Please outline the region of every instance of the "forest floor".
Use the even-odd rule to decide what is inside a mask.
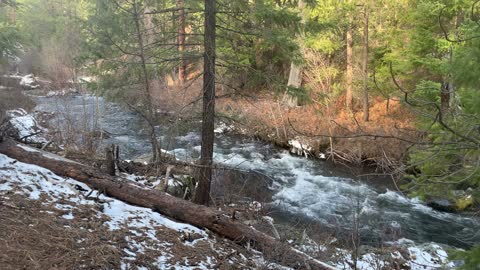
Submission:
[[[19,162],[0,153],[0,264],[5,269],[172,269],[277,269],[276,265],[266,262],[261,254],[220,238],[205,230],[171,220],[149,209],[129,205],[117,200],[95,193],[91,196],[86,196],[90,190],[88,186],[74,180],[60,177],[43,168]]]

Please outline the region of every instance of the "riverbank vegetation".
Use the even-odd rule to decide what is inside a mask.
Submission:
[[[160,122],[175,130],[202,118],[202,146],[196,176],[200,188],[192,200],[208,205],[214,141],[214,121],[228,124],[234,131],[283,146],[296,148],[296,152],[311,158],[325,157],[335,163],[350,166],[370,166],[378,173],[391,176],[405,194],[438,204],[437,200],[450,200],[449,211],[478,211],[480,195],[480,4],[475,0],[450,1],[438,0],[354,0],[342,1],[306,0],[288,1],[266,0],[245,1],[137,0],[8,0],[0,2],[0,71],[4,74],[34,74],[41,79],[42,88],[55,91],[80,86],[94,95],[102,95],[127,107],[140,115],[148,126],[153,163],[162,161],[162,150],[155,127]],[[0,102],[1,111],[10,109],[15,96],[6,93]],[[467,262],[474,262],[479,249],[474,247]]]

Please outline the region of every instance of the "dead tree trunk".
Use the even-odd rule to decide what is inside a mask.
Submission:
[[[440,98],[441,104],[441,113],[445,116],[453,106],[452,106],[455,99],[454,98],[454,92],[455,92],[450,72],[446,77],[442,83],[441,88]],[[453,60],[453,49],[451,46],[449,49],[449,56],[448,56],[450,64],[452,64]]]
[[[185,22],[185,16],[184,1],[182,0],[177,0],[177,8],[179,9],[178,20],[178,38],[177,36],[178,49],[179,57],[181,58],[179,67],[178,72],[178,83],[183,84],[186,78],[186,65],[183,54],[184,54],[185,48],[186,33],[185,30],[186,25]]]
[[[289,107],[294,107],[298,105],[298,97],[294,96],[293,94],[288,92],[288,89],[292,87],[295,88],[300,88],[302,84],[302,76],[303,70],[301,66],[297,64],[292,62],[291,65],[289,73],[289,77],[287,85],[287,91],[284,96],[283,101],[283,103]]]
[[[353,108],[353,46],[352,27],[353,26],[349,25],[346,34],[346,41],[347,45],[346,50],[346,106],[348,110],[352,110]]]
[[[287,90],[283,98],[283,103],[289,107],[294,107],[299,105],[298,96],[293,95],[293,93],[289,93],[289,88],[294,88],[298,89],[302,87],[303,73],[303,67],[299,64],[292,62],[290,68],[288,81],[287,84]],[[303,0],[299,0],[298,3],[298,7],[301,12],[301,24],[303,25],[305,22],[305,13],[304,15],[305,4]],[[305,36],[302,29],[299,36],[301,43],[303,43]],[[304,48],[302,44],[300,44],[300,48],[302,51],[302,56]]]
[[[194,202],[200,204],[208,205],[210,200],[210,189],[212,174],[212,166],[214,138],[215,99],[215,51],[216,45],[215,41],[216,31],[216,0],[205,0],[205,22],[204,45],[205,49],[204,56],[203,94],[203,107],[202,130],[202,134],[200,167],[198,170],[198,186],[195,192],[194,198]]]
[[[90,188],[102,191],[106,195],[133,205],[150,208],[171,218],[199,227],[208,229],[215,233],[241,244],[249,244],[262,251],[278,258],[278,262],[297,269],[327,269],[331,270],[335,268],[311,257],[251,227],[233,219],[225,213],[205,206],[192,203],[169,195],[159,190],[152,189],[150,190],[130,184],[128,180],[117,177],[110,176],[94,168],[64,158],[8,140],[0,144],[0,153],[23,162],[45,167],[60,176],[68,177],[87,184]]]
[[[133,10],[132,14],[134,22],[137,39],[137,41],[139,48],[139,53],[138,55],[141,61],[141,67],[144,83],[144,96],[147,109],[147,114],[145,118],[149,124],[150,130],[150,140],[152,148],[153,157],[152,158],[152,162],[155,163],[159,160],[159,147],[155,129],[151,123],[154,116],[153,98],[150,79],[147,67],[147,60],[148,56],[146,55],[145,48],[144,36],[141,35],[144,31],[141,26],[142,14],[139,13],[141,8],[136,0],[134,0],[132,4]]]
[[[364,96],[363,99],[363,103],[364,121],[367,122],[369,121],[369,104],[368,81],[368,68],[369,46],[369,16],[368,9],[369,8],[365,7],[364,12],[364,20],[365,18],[364,27],[364,55],[362,68],[363,70],[363,81],[364,85],[363,86],[364,90],[363,92]]]

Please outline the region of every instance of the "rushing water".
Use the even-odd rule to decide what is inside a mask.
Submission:
[[[355,219],[360,226],[360,234],[371,241],[388,238],[392,234],[419,242],[435,242],[458,247],[465,247],[473,241],[480,242],[480,220],[456,214],[439,212],[431,209],[418,200],[405,197],[380,185],[367,181],[354,181],[343,173],[324,162],[293,156],[286,151],[268,144],[233,135],[223,134],[216,137],[214,160],[218,163],[246,170],[255,170],[268,179],[273,179],[270,184],[274,194],[272,198],[274,207],[280,212],[318,222],[326,226],[350,229]],[[150,151],[146,127],[139,116],[118,105],[107,102],[100,98],[75,96],[69,97],[38,98],[36,111],[53,112],[62,112],[51,120],[52,124],[57,125],[63,130],[77,126],[93,127],[104,130],[110,134],[110,138],[106,139],[105,143],[115,143],[121,146],[123,159],[132,159]],[[158,133],[162,141],[162,146],[181,159],[193,159],[199,156],[200,145],[199,131],[179,132],[171,139],[172,132],[158,127]],[[97,123],[92,119],[99,118]]]

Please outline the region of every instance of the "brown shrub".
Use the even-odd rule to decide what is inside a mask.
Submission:
[[[388,101],[380,97],[373,97],[371,101],[369,122],[364,122],[361,108],[355,108],[353,113],[345,108],[345,100],[343,95],[323,103],[313,102],[304,106],[292,108],[288,108],[280,104],[276,95],[258,91],[254,94],[254,98],[245,98],[237,91],[233,95],[218,99],[216,105],[217,117],[224,117],[237,121],[247,135],[255,136],[282,146],[288,146],[288,140],[297,136],[310,137],[316,151],[325,152],[351,162],[371,162],[383,168],[391,168],[397,166],[403,159],[409,143],[394,138],[398,137],[415,142],[420,138],[419,133],[414,131],[415,115],[411,112],[397,100]],[[157,102],[162,108],[175,110],[183,118],[193,115],[198,115],[201,103],[201,79],[185,88],[171,85],[159,93]],[[217,88],[217,97],[229,92],[220,85]]]
[[[35,104],[31,99],[23,94],[20,90],[11,88],[0,89],[0,123],[5,116],[5,111],[19,108],[23,108],[28,111],[34,108]]]

